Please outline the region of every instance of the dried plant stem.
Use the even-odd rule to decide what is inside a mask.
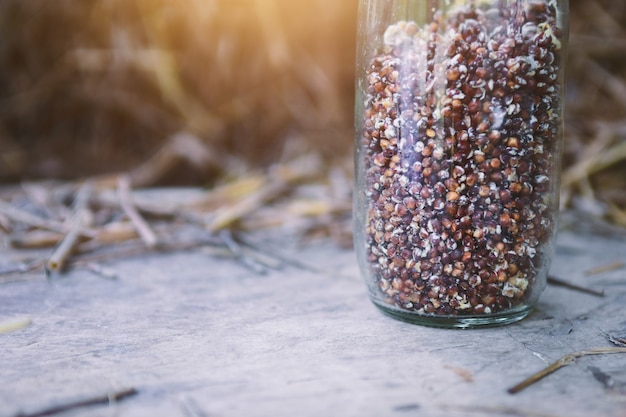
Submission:
[[[18,209],[5,201],[0,200],[0,213],[13,220],[31,226],[61,233],[65,233],[69,230],[66,225],[55,220],[45,219],[30,213]]]
[[[297,184],[317,174],[319,169],[318,161],[306,157],[295,161],[279,170],[274,172],[265,179],[265,184],[258,189],[232,205],[224,206],[217,210],[215,218],[207,225],[208,231],[215,232],[231,226],[245,216],[257,210],[266,204],[287,192]]]
[[[552,276],[548,276],[548,283],[556,286],[560,286],[566,288],[576,291],[592,295],[599,297],[604,297],[604,291],[600,291],[580,286],[564,280]]]
[[[620,208],[616,205],[612,203],[608,203],[608,210],[614,222],[623,227],[626,227],[626,210]]]
[[[85,268],[90,271],[99,276],[108,280],[117,280],[119,277],[117,273],[113,270],[102,266],[102,265],[93,262],[89,262],[85,264]]]
[[[158,239],[156,235],[134,205],[132,200],[130,182],[129,178],[126,176],[120,176],[118,184],[118,193],[121,207],[132,223],[135,229],[148,248],[152,248],[158,245]]]
[[[122,222],[110,223],[99,229],[94,232],[94,236],[86,242],[80,244],[79,248],[81,252],[92,250],[104,244],[118,243],[133,239],[138,236],[135,228],[132,223]],[[35,230],[26,233],[10,235],[8,242],[12,247],[22,249],[29,249],[48,248],[57,245],[63,238],[65,234],[42,230]]]
[[[512,407],[500,406],[482,406],[470,405],[455,406],[443,405],[444,408],[449,408],[457,410],[462,410],[465,415],[472,415],[477,414],[483,416],[488,415],[518,417],[563,417],[559,415],[531,410]]]
[[[205,246],[223,245],[223,242],[209,239],[196,239],[192,240],[175,242],[163,242],[158,248],[147,248],[143,242],[128,242],[128,245],[116,245],[110,250],[92,253],[85,253],[77,254],[70,265],[84,266],[87,263],[109,262],[153,253],[164,252],[171,253],[193,249]]]
[[[71,228],[49,258],[46,264],[46,272],[57,272],[62,269],[66,261],[72,253],[81,235],[81,229],[86,226],[88,215],[88,211],[87,204],[90,192],[90,186],[87,182],[81,188],[77,194],[74,205],[74,210],[71,221]]]
[[[118,243],[136,238],[138,236],[135,228],[133,224],[128,222],[117,222],[115,223],[110,223],[99,229],[97,235],[89,241],[81,245],[81,249],[87,250],[87,246],[97,246],[103,244]]]
[[[207,228],[212,232],[216,232],[232,225],[246,215],[256,210],[264,204],[287,191],[289,187],[287,182],[280,181],[275,182],[270,182],[259,190],[253,193],[231,206],[222,208],[217,212],[216,216]]]
[[[254,272],[259,274],[263,274],[267,273],[267,268],[263,265],[251,257],[244,255],[242,248],[239,244],[234,238],[231,231],[227,229],[220,231],[219,235],[234,257],[234,258],[238,260],[245,266],[250,269]]]
[[[35,260],[22,262],[6,267],[0,267],[0,276],[10,275],[17,274],[23,274],[31,272],[44,266],[45,261],[40,259]]]
[[[204,143],[195,135],[185,132],[180,132],[171,136],[167,142],[153,155],[126,174],[132,187],[146,187],[156,184],[179,163],[183,162],[200,170],[208,170],[224,165],[225,161],[219,161],[209,146]],[[114,188],[118,185],[120,174],[108,174],[89,179],[94,189],[99,191]],[[72,184],[75,189],[81,182],[77,182]]]
[[[27,233],[19,234],[10,236],[8,241],[11,246],[15,248],[26,249],[48,248],[57,244],[65,236],[61,233],[42,230],[36,230]]]
[[[594,146],[595,152],[587,158],[585,158],[565,171],[562,178],[562,187],[567,187],[584,179],[595,173],[607,168],[625,159],[626,159],[626,142],[621,142],[606,150],[598,149]],[[619,127],[614,129],[604,128],[598,135],[597,143],[606,143],[618,133]]]
[[[626,353],[626,348],[617,347],[615,348],[599,348],[572,353],[564,356],[541,371],[533,375],[516,385],[508,389],[509,394],[515,394],[532,385],[547,376],[562,368],[575,362],[577,358],[585,356],[620,353]]]
[[[14,417],[45,417],[63,413],[80,408],[103,404],[107,404],[125,399],[135,395],[139,392],[134,388],[131,388],[105,394],[91,398],[50,407],[40,411],[32,413],[19,413]]]
[[[626,348],[626,337],[623,337],[615,336],[602,329],[601,329],[609,341],[610,342],[617,346],[621,347]]]
[[[258,254],[275,259],[274,264],[278,266],[289,265],[312,273],[331,276],[344,279],[355,279],[355,276],[341,273],[336,270],[332,270],[308,264],[295,257],[286,256],[271,248],[247,240],[239,236],[239,244],[245,249],[246,247]]]
[[[624,262],[618,261],[619,262],[614,262],[604,265],[593,268],[586,271],[585,272],[586,276],[599,274],[601,273],[608,272],[624,268],[626,265]]]
[[[28,327],[32,323],[31,319],[27,318],[23,318],[21,319],[13,320],[0,323],[0,334],[4,334],[14,332],[23,328]]]
[[[51,272],[55,272],[60,271],[63,267],[68,257],[71,255],[80,235],[77,229],[72,229],[64,238],[55,250],[48,260],[46,267],[47,271]]]

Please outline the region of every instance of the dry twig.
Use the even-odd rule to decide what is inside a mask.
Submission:
[[[68,231],[68,227],[64,224],[55,220],[45,219],[28,212],[20,210],[5,201],[0,200],[0,212],[8,218],[15,221],[31,226],[61,233],[65,233]]]
[[[77,194],[74,205],[74,212],[71,221],[71,226],[68,232],[49,258],[46,265],[46,272],[57,272],[61,270],[67,260],[71,255],[81,235],[82,228],[87,226],[89,214],[87,205],[90,192],[90,185],[86,182]]]
[[[124,212],[128,216],[137,232],[148,248],[152,248],[158,245],[158,239],[154,232],[138,211],[134,205],[131,194],[130,179],[126,176],[120,176],[118,184],[118,189],[120,204]]]
[[[549,276],[547,280],[549,284],[566,288],[576,291],[592,295],[599,297],[604,297],[604,290],[600,291],[580,286],[564,280],[557,278],[553,276]]]
[[[509,394],[515,394],[534,384],[545,377],[566,366],[575,363],[576,359],[584,356],[595,355],[599,355],[621,353],[626,353],[626,348],[617,347],[615,348],[599,348],[572,353],[564,356],[537,373],[533,375],[516,385],[508,389]]]
[[[268,271],[263,265],[257,262],[253,259],[247,256],[245,256],[239,244],[234,239],[230,230],[227,229],[219,231],[219,235],[224,242],[234,257],[238,260],[244,265],[249,268],[254,272],[260,274],[264,274]]]
[[[586,271],[585,272],[586,275],[594,275],[606,272],[608,272],[624,268],[626,265],[624,262],[618,261],[619,262],[615,262],[608,264],[592,268]]]
[[[30,326],[32,322],[30,318],[22,318],[24,319],[11,320],[0,323],[0,334],[4,334],[14,332],[23,328]]]
[[[71,402],[43,409],[43,410],[31,413],[19,413],[14,416],[16,417],[45,417],[59,414],[78,409],[101,404],[108,404],[120,401],[135,395],[139,392],[134,388],[130,388],[122,390],[105,394],[106,395],[97,396],[83,400]]]
[[[621,337],[610,334],[606,331],[601,329],[603,333],[604,333],[608,340],[608,341],[617,346],[620,347],[626,348],[626,337]]]
[[[295,187],[298,183],[314,177],[318,173],[319,167],[318,162],[314,157],[296,160],[287,165],[275,170],[265,179],[265,183],[257,190],[234,204],[229,206],[224,206],[217,210],[215,217],[207,226],[209,231],[214,232],[230,227],[243,217],[251,213]]]

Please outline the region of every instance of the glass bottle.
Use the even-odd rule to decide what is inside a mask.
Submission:
[[[358,20],[355,163],[356,183],[354,207],[356,252],[373,303],[390,316],[410,322],[441,327],[468,327],[515,322],[528,315],[544,289],[553,252],[558,206],[568,4],[565,0],[360,0]]]

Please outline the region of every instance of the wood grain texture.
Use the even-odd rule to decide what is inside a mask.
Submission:
[[[0,416],[9,417],[134,386],[139,394],[120,403],[74,410],[62,416],[288,416],[528,416],[625,416],[626,355],[583,357],[513,397],[506,390],[565,354],[586,349],[612,346],[604,332],[626,335],[626,270],[612,270],[588,278],[585,270],[625,259],[626,242],[616,238],[561,232],[551,274],[582,285],[606,290],[604,299],[557,287],[548,287],[533,315],[519,323],[503,327],[469,330],[442,330],[406,324],[384,316],[368,301],[365,286],[360,280],[353,252],[322,243],[299,247],[286,235],[273,232],[251,237],[265,247],[329,272],[316,273],[289,265],[260,276],[234,260],[211,257],[200,250],[121,261],[105,265],[117,272],[119,280],[106,280],[86,270],[70,272],[67,276],[0,284],[0,320],[31,318],[31,326],[0,336]],[[12,260],[13,253],[2,251],[0,263]]]

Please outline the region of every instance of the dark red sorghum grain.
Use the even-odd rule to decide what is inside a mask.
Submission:
[[[412,22],[400,22],[387,28],[384,38],[385,46],[370,64],[361,147],[365,150],[365,178],[367,202],[366,235],[369,267],[386,302],[401,309],[436,315],[470,315],[495,313],[523,304],[532,289],[543,255],[539,247],[551,234],[555,218],[545,193],[553,186],[551,177],[557,163],[560,117],[561,42],[556,9],[546,0],[536,0],[488,10],[467,5],[445,16],[435,15],[432,24],[421,27]]]

